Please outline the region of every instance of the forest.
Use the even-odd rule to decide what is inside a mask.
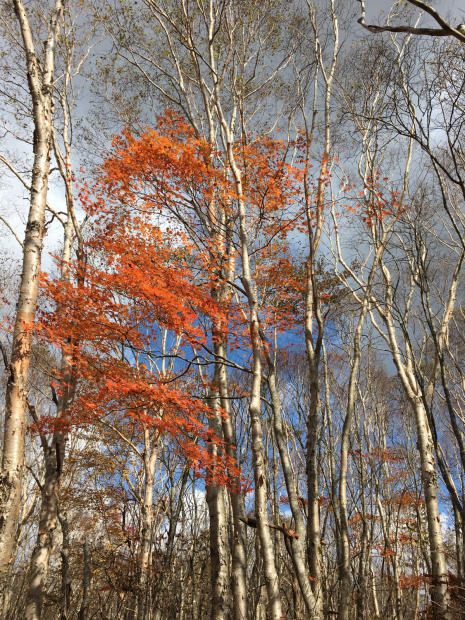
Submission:
[[[465,9],[450,0],[3,0],[0,7],[0,378],[2,444],[0,480],[0,619],[5,620],[327,620],[452,620],[465,618],[465,217],[465,26]]]

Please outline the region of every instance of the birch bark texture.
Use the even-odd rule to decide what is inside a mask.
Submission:
[[[32,327],[36,315],[42,247],[45,230],[45,211],[49,178],[53,120],[53,87],[56,43],[62,22],[65,0],[56,0],[51,8],[47,38],[44,44],[43,62],[39,60],[29,17],[22,0],[14,0],[13,5],[21,33],[27,70],[27,77],[34,123],[33,156],[29,212],[23,246],[23,259],[13,336],[12,351],[8,371],[3,442],[2,467],[0,474],[0,581],[4,583],[4,577],[9,565],[13,560],[16,530],[20,508],[24,463],[24,448],[26,425],[27,397],[27,383],[32,343]]]

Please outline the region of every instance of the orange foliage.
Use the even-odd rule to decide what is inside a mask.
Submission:
[[[164,135],[149,129],[138,141],[126,133],[113,141],[113,153],[106,161],[93,187],[84,186],[81,192],[83,205],[92,220],[86,242],[87,264],[77,262],[71,265],[72,278],[68,283],[43,275],[42,288],[50,309],[43,312],[37,327],[41,337],[66,351],[73,358],[73,371],[79,382],[78,394],[68,415],[60,419],[43,417],[39,425],[46,430],[77,424],[91,424],[97,419],[110,416],[124,417],[127,424],[154,428],[173,437],[194,468],[211,471],[218,482],[226,483],[230,474],[237,474],[238,469],[223,449],[215,460],[200,441],[221,443],[203,424],[210,411],[199,393],[198,381],[188,358],[190,347],[201,347],[207,340],[205,325],[215,321],[227,325],[226,316],[209,292],[216,286],[211,271],[199,269],[199,260],[184,230],[169,224],[169,213],[187,205],[194,194],[199,201],[208,201],[212,188],[221,184],[223,175],[208,164],[209,148],[203,141],[197,140],[181,120],[169,114],[159,123],[170,130]],[[170,371],[160,369],[160,361],[167,353],[162,330],[168,330],[172,344],[178,338],[174,354],[177,359]],[[168,216],[160,221],[158,216],[162,213]]]

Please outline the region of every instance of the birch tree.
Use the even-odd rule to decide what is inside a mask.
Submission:
[[[65,2],[58,0],[49,9],[49,22],[47,38],[42,53],[37,51],[37,45],[26,8],[21,0],[15,0],[13,4],[24,47],[24,60],[27,66],[27,78],[34,123],[34,160],[31,178],[31,193],[29,214],[23,246],[23,263],[13,337],[11,357],[9,364],[4,427],[1,482],[0,569],[3,577],[13,557],[15,536],[20,507],[24,462],[24,443],[26,424],[27,379],[31,354],[32,333],[31,328],[34,321],[37,301],[46,204],[52,142],[53,116],[53,86],[57,37],[61,26]]]

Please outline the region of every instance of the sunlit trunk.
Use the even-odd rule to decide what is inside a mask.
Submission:
[[[421,472],[426,508],[433,584],[431,600],[432,598],[433,613],[435,618],[450,618],[448,611],[448,577],[440,515],[438,492],[438,475],[433,443],[425,409],[422,399],[418,397],[413,403],[417,428],[418,443],[421,465]]]
[[[32,32],[22,0],[14,0],[14,8],[20,27],[27,63],[27,76],[33,111],[34,131],[33,149],[34,157],[31,182],[30,205],[23,248],[23,262],[13,336],[12,350],[7,382],[2,462],[0,477],[0,581],[4,579],[12,557],[20,508],[24,462],[24,445],[26,425],[27,395],[27,381],[31,354],[32,336],[31,328],[35,318],[38,293],[42,245],[44,233],[45,212],[50,164],[50,154],[53,114],[53,98],[52,87],[54,68],[55,45],[63,13],[63,0],[56,0],[51,12],[43,66],[39,65],[35,50]]]

